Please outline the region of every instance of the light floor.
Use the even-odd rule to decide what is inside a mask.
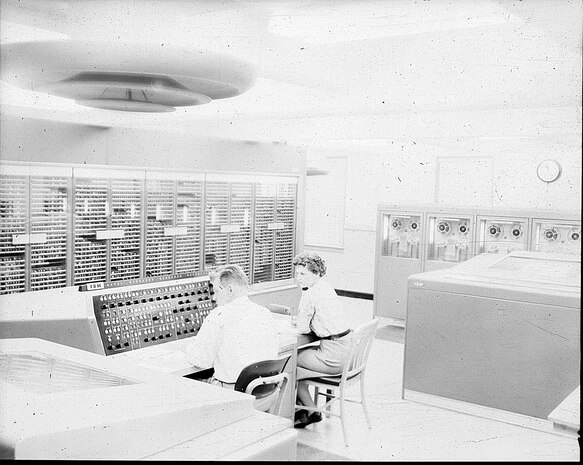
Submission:
[[[404,344],[375,338],[368,361],[366,376],[366,392],[373,428],[369,431],[360,405],[347,403],[349,447],[344,444],[340,419],[333,416],[299,430],[297,456],[298,461],[352,460],[361,461],[579,461],[580,451],[577,439],[539,431],[401,399]],[[354,325],[373,318],[373,301],[342,297],[346,313]],[[395,322],[389,319],[381,318],[379,328]],[[354,398],[358,397],[358,387],[354,385]]]

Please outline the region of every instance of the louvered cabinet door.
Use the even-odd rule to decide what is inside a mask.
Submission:
[[[18,244],[18,237],[26,234],[27,209],[27,192],[28,176],[2,172],[0,176],[0,294],[6,294],[22,292],[26,291],[26,260],[25,255],[26,249],[24,244]]]
[[[252,213],[253,187],[253,183],[231,183],[230,188],[230,193],[229,222],[230,228],[229,237],[228,262],[231,264],[239,264],[247,276],[250,277],[251,265],[251,253]]]
[[[176,227],[179,233],[176,237],[175,254],[175,273],[182,273],[198,271],[202,269],[200,256],[202,244],[201,245],[202,235],[202,181],[196,181],[178,180],[177,185],[176,210]],[[185,230],[186,234],[182,234]]]
[[[175,203],[174,180],[168,180],[148,179],[146,184],[147,196],[146,246],[146,277],[173,274],[173,237],[165,235],[165,228],[174,225],[174,207]]]
[[[275,258],[274,281],[293,278],[292,262],[294,255],[295,229],[296,193],[296,184],[282,184],[278,184],[275,221],[274,227],[275,235]]]
[[[207,182],[205,194],[205,223],[204,246],[204,269],[208,270],[227,263],[228,234],[225,230],[229,223],[229,184],[226,182]]]
[[[69,210],[68,206],[71,178],[56,176],[30,176],[30,234],[39,238],[38,244],[32,241],[30,247],[30,272],[29,279],[31,291],[67,286],[67,271],[68,267],[67,258]]]
[[[274,256],[274,235],[273,230],[268,226],[274,222],[275,215],[276,193],[276,185],[272,183],[257,183],[255,187],[255,214],[254,237],[253,266],[253,283],[261,283],[273,280]]]
[[[73,281],[75,285],[92,282],[107,281],[107,243],[105,239],[97,239],[97,232],[107,230],[108,224],[108,179],[74,178],[74,196],[74,272]]]
[[[133,279],[141,277],[141,253],[142,231],[141,227],[142,221],[142,201],[143,179],[112,179],[110,187],[110,222],[109,229],[115,233],[119,234],[123,237],[113,237],[110,241],[110,270],[109,281]]]

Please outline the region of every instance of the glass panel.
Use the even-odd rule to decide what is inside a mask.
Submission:
[[[471,222],[470,218],[464,217],[440,216],[429,216],[429,225],[428,260],[442,261],[447,262],[462,262],[471,257]]]
[[[526,220],[522,220],[487,218],[479,219],[479,229],[480,239],[478,253],[492,253],[507,254],[513,251],[527,250],[527,224]]]
[[[420,249],[421,219],[420,215],[386,214],[382,214],[383,228],[383,232],[381,252],[383,256],[389,256],[418,259],[420,255]]]
[[[581,255],[581,234],[580,230],[581,226],[579,223],[570,223],[548,220],[533,220],[534,229],[533,248],[534,251],[551,253],[574,254]]]

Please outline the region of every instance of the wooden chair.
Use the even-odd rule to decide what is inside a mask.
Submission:
[[[276,359],[257,362],[249,365],[242,370],[235,384],[234,390],[255,396],[254,407],[259,410],[277,415],[280,415],[282,406],[289,380],[289,374],[283,371],[291,355],[287,355]]]
[[[321,376],[299,380],[299,382],[315,387],[314,401],[318,406],[319,395],[328,399],[322,408],[313,408],[302,405],[295,405],[296,410],[304,409],[310,412],[318,411],[327,415],[340,416],[345,444],[349,446],[346,430],[345,402],[358,403],[362,405],[368,427],[372,428],[367,408],[365,394],[364,378],[367,361],[378,324],[379,319],[374,319],[359,326],[352,331],[347,349],[346,363],[341,374],[335,375],[322,374]],[[357,383],[360,385],[360,400],[346,399],[346,389]],[[339,400],[339,413],[331,412],[331,406]]]

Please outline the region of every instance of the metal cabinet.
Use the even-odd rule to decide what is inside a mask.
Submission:
[[[240,264],[252,283],[265,284],[293,279],[292,264],[296,239],[297,177],[284,175],[186,172],[151,170],[138,170],[122,167],[67,166],[48,164],[1,163],[0,168],[0,292],[5,294],[98,282],[107,282],[178,274],[206,270],[225,263]]]
[[[296,216],[296,201],[297,185],[294,179],[290,178],[286,180],[266,179],[257,182],[255,186],[255,214],[253,260],[253,283],[259,283],[289,279],[293,279],[292,264],[294,252],[294,243]]]
[[[70,229],[71,168],[48,168],[38,169],[34,167],[2,165],[0,171],[0,292],[4,294],[67,286],[70,258],[67,239]]]
[[[238,264],[250,278],[251,262],[251,242],[253,215],[253,185],[249,177],[210,175],[207,178],[205,197],[204,269],[210,269],[227,263]]]
[[[203,175],[190,173],[146,172],[146,210],[145,273],[146,277],[176,274],[201,270],[202,230]]]
[[[142,194],[144,190],[144,172],[134,172],[127,170],[105,170],[82,168],[74,168],[74,210],[73,221],[74,241],[73,246],[74,256],[73,285],[95,282],[105,282],[137,278],[141,277],[142,271],[141,261],[143,237],[142,230]]]

